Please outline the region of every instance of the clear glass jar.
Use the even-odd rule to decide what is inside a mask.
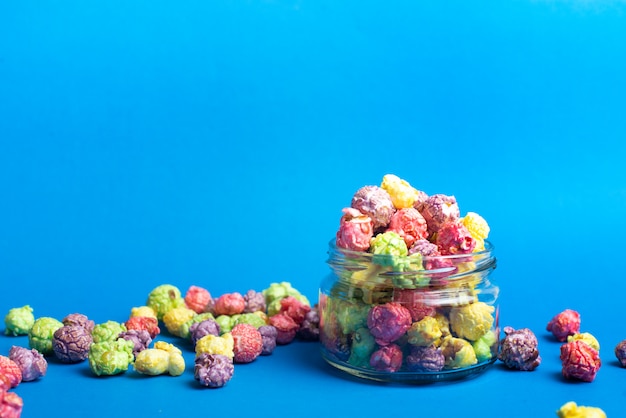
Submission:
[[[492,245],[486,241],[484,251],[467,254],[430,257],[423,257],[419,254],[405,256],[377,255],[338,248],[332,240],[330,244],[327,261],[332,271],[321,283],[319,299],[321,351],[324,359],[333,366],[353,375],[379,381],[413,383],[444,381],[468,377],[483,371],[496,360],[500,335],[498,321],[498,287],[492,280],[492,272],[497,267]]]

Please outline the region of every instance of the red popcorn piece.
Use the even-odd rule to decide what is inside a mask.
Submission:
[[[393,301],[399,303],[409,310],[413,323],[420,320],[427,316],[435,316],[436,308],[425,303],[424,302],[423,293],[417,290],[411,289],[399,289],[395,288],[393,291]]]
[[[455,221],[443,223],[435,235],[435,243],[442,255],[467,254],[472,252],[476,245],[476,240],[472,236],[467,228],[462,223]]]
[[[160,334],[160,329],[158,325],[158,320],[152,317],[134,316],[128,319],[124,324],[127,330],[134,330],[139,331],[143,330],[148,332],[151,339],[155,339],[156,336]]]
[[[243,323],[234,326],[231,332],[234,341],[234,345],[233,349],[234,355],[233,359],[235,363],[249,363],[255,360],[263,351],[263,339],[261,334],[257,329],[257,328],[249,324]]]
[[[372,353],[370,357],[370,366],[378,371],[391,372],[396,372],[402,367],[403,356],[401,348],[396,344],[390,344],[385,346],[384,346]]]
[[[21,397],[14,392],[10,392],[0,389],[0,417],[5,418],[20,418],[23,407],[23,401]]]
[[[340,227],[336,234],[336,246],[355,251],[367,251],[370,246],[370,241],[373,236],[374,232],[372,219],[358,210],[353,208],[343,208],[343,215],[340,219]]]
[[[570,309],[566,309],[552,318],[548,323],[546,329],[554,335],[558,341],[562,342],[566,341],[568,336],[579,333],[581,321],[580,314],[576,311]]]
[[[587,382],[592,382],[595,378],[597,373],[601,366],[601,362],[598,351],[593,348],[582,340],[574,340],[562,345],[560,351],[560,358],[562,362],[562,373],[565,378],[581,380]]]
[[[275,327],[277,332],[276,339],[276,343],[280,345],[285,345],[291,343],[295,337],[297,333],[299,326],[292,318],[284,313],[281,313],[274,315],[269,318],[269,324]]]
[[[279,313],[283,313],[291,317],[298,326],[300,326],[304,320],[307,314],[311,309],[310,307],[302,302],[298,299],[293,296],[288,296],[280,300],[280,308]]]
[[[241,294],[237,292],[225,294],[216,299],[213,307],[213,311],[216,316],[223,315],[231,315],[240,314],[244,312],[246,305],[245,300]]]
[[[5,376],[9,382],[10,388],[14,388],[18,386],[22,381],[22,373],[20,367],[12,360],[6,356],[0,355],[0,374]]]
[[[395,341],[407,332],[412,323],[411,313],[408,309],[398,303],[392,302],[381,305],[376,305],[369,310],[367,320],[367,325],[371,333],[379,345],[387,345]]]
[[[404,240],[409,249],[417,240],[428,238],[427,225],[426,221],[416,208],[404,208],[397,211],[392,215],[388,230],[398,233]]]
[[[197,313],[201,313],[205,312],[207,307],[212,299],[209,291],[201,287],[192,285],[187,291],[184,298],[185,304],[189,309],[191,309]]]

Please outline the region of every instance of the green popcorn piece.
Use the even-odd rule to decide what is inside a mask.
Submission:
[[[408,255],[408,249],[404,240],[398,233],[391,231],[386,231],[386,232],[378,234],[372,239],[370,247],[370,252],[374,254],[372,261],[377,264],[385,266],[398,266],[399,269],[405,261],[402,259]]]
[[[370,305],[353,303],[337,300],[337,306],[334,307],[338,323],[343,334],[349,334],[362,327],[367,325],[367,316],[370,309]]]
[[[133,363],[134,359],[133,350],[135,344],[131,341],[121,338],[114,341],[106,341],[95,343],[91,345],[88,357],[90,368],[94,374],[98,376],[107,375],[114,375],[122,373],[128,370],[129,366]]]
[[[288,296],[293,296],[301,302],[306,304],[310,306],[308,299],[289,283],[284,281],[279,283],[271,283],[269,287],[263,290],[262,292],[268,305],[277,300],[283,299]]]
[[[232,316],[227,315],[219,315],[219,316],[215,318],[215,320],[218,325],[220,329],[220,335],[222,335],[231,331],[233,326],[234,326],[234,321],[236,320],[236,316],[234,316],[235,318],[234,320]]]
[[[190,339],[190,327],[195,323],[199,323],[205,320],[210,319],[214,319],[214,315],[209,312],[204,312],[206,313],[197,314],[190,320],[181,325],[178,331],[181,337],[186,339]]]
[[[168,284],[163,284],[155,288],[149,293],[146,304],[155,311],[158,320],[161,321],[166,312],[174,308],[185,306],[184,298],[182,297],[180,289],[178,287]]]
[[[368,368],[371,355],[375,350],[377,346],[375,340],[375,339],[369,331],[367,327],[361,327],[356,330],[352,336],[352,343],[350,355],[347,361],[350,364],[354,366]]]
[[[40,317],[34,321],[33,325],[28,333],[29,345],[31,349],[35,349],[43,355],[48,355],[53,353],[53,348],[52,343],[54,332],[63,326],[63,322],[51,317]]]
[[[238,315],[233,324],[233,327],[238,324],[245,323],[253,326],[258,328],[262,326],[267,325],[265,321],[261,316],[254,313],[246,313]]]
[[[489,331],[471,344],[475,352],[476,356],[478,362],[483,362],[491,359],[495,353],[491,349],[495,347],[497,340],[495,332]]]
[[[33,314],[33,309],[28,305],[22,306],[24,307],[10,309],[4,319],[5,325],[5,334],[14,336],[27,335],[35,322],[35,318]]]
[[[120,333],[127,331],[125,324],[110,320],[107,322],[95,325],[95,326],[92,332],[92,335],[94,343],[98,343],[108,341],[116,341]]]

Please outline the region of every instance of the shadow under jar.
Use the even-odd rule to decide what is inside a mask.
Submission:
[[[321,355],[329,364],[358,377],[386,382],[421,383],[454,380],[473,376],[483,371],[496,360],[499,342],[498,303],[499,288],[490,277],[497,264],[491,243],[486,242],[484,251],[464,254],[430,257],[415,254],[407,256],[379,255],[340,248],[331,240],[328,253],[331,272],[321,283],[319,298]]]

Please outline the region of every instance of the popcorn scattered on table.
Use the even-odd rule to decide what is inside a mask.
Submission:
[[[579,332],[581,323],[580,315],[577,311],[570,309],[566,309],[553,317],[548,323],[546,327],[547,331],[550,331],[558,341],[562,342],[566,341],[568,336],[573,335]]]
[[[585,406],[578,406],[575,402],[571,401],[562,405],[560,409],[555,412],[559,418],[607,418],[607,417],[603,410],[597,407]]]
[[[524,371],[531,371],[536,369],[541,363],[541,357],[538,348],[538,342],[534,333],[529,328],[516,329],[508,326],[504,328],[505,337],[502,340],[498,359],[504,363],[509,368]]]
[[[4,333],[7,335],[19,336],[20,335],[27,335],[32,327],[35,321],[33,310],[29,305],[18,308],[11,308],[4,318],[5,325],[5,329]]]
[[[560,351],[560,358],[562,362],[562,373],[565,378],[579,380],[587,382],[592,382],[595,378],[597,373],[601,366],[601,362],[598,351],[582,340],[573,340],[562,345]]]

